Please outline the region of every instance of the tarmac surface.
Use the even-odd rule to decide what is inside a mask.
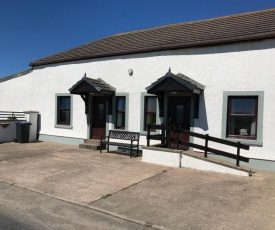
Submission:
[[[123,155],[89,150],[81,150],[74,146],[45,142],[23,144],[17,143],[8,143],[0,144],[0,229],[275,229],[275,172],[256,171],[252,177],[243,177],[181,168],[179,169],[141,162],[141,157],[131,158],[127,155]]]

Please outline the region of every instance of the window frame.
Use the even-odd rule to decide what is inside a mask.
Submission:
[[[144,95],[144,106],[143,121],[143,131],[147,131],[147,125],[146,127],[147,121],[147,115],[150,114],[155,114],[155,119],[157,124],[157,97],[155,96],[149,95],[151,96],[146,95],[145,97]],[[148,109],[148,99],[150,98],[154,98],[156,101],[156,110],[155,112],[151,112],[147,111]],[[154,131],[156,130],[151,130]]]
[[[145,101],[145,97],[148,96],[157,97],[153,94],[150,94],[146,92],[141,92],[140,97],[140,103],[141,101],[140,108],[140,131],[141,135],[147,135],[147,131],[145,130],[144,129],[144,121],[145,123],[144,119]],[[159,115],[159,102],[157,98],[156,103],[156,124],[161,124],[161,121]],[[151,131],[152,134],[160,134],[161,131],[159,130],[154,130],[156,131]]]
[[[71,129],[73,128],[72,124],[73,116],[73,106],[72,108],[73,102],[73,98],[71,94],[63,93],[65,94],[60,93],[56,93],[58,94],[55,94],[55,123],[54,127],[57,128]],[[69,97],[70,101],[70,109],[61,109],[64,111],[70,111],[70,121],[68,122],[60,122],[59,119],[60,109],[61,111],[60,104],[60,98],[62,98],[63,97]]]
[[[245,144],[247,144],[253,146],[263,146],[263,120],[264,98],[264,91],[224,91],[223,94],[223,100],[222,119],[222,123],[221,138],[226,139],[233,141],[240,141]],[[236,136],[230,135],[228,137],[228,113],[229,97],[237,97],[235,98],[241,97],[245,97],[249,98],[256,97],[258,98],[257,102],[257,106],[255,106],[257,109],[257,117],[256,128],[255,126],[256,133],[255,138],[244,138],[243,136],[239,135],[234,135]]]
[[[228,104],[227,121],[227,125],[226,136],[230,138],[248,139],[252,139],[256,140],[257,138],[257,125],[256,125],[255,129],[255,137],[253,136],[233,135],[229,134],[230,126],[230,118],[241,118],[239,117],[246,118],[255,118],[256,120],[256,124],[259,122],[258,121],[258,96],[228,96]],[[233,114],[231,113],[232,107],[232,99],[254,99],[255,101],[253,114]]]

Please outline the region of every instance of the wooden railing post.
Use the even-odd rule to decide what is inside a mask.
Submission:
[[[150,146],[150,132],[151,126],[149,123],[147,126],[147,146]]]
[[[161,136],[164,137],[165,137],[165,131],[164,126],[162,123]],[[162,145],[165,145],[165,140],[162,139],[161,142]]]
[[[239,166],[240,158],[240,152],[241,142],[237,142],[238,144],[237,151],[237,155],[236,166]]]
[[[208,147],[209,135],[210,134],[206,134],[205,137],[205,148],[204,157],[207,158]]]
[[[168,137],[167,135],[168,143],[168,148],[171,148],[171,144],[172,134],[173,125],[172,127],[171,125],[168,131]]]
[[[181,126],[178,126],[177,129],[177,149],[179,149],[180,138]]]

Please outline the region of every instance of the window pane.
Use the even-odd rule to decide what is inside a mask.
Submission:
[[[126,102],[126,97],[124,96],[120,96],[116,98],[117,102],[116,103],[116,121],[115,128],[125,128],[125,118]]]
[[[152,96],[146,96],[145,99],[144,117],[144,130],[147,130],[147,125],[149,124],[154,125],[152,124],[156,124],[156,110],[157,98]]]
[[[250,98],[233,98],[235,99],[231,99],[231,114],[254,114],[255,108],[255,101],[257,100]]]
[[[59,97],[60,102],[59,106],[60,104],[60,108],[65,109],[70,109],[70,97]]]
[[[229,127],[228,134],[231,135],[250,136],[256,137],[256,120],[255,118],[247,117],[231,117],[229,120]]]
[[[60,111],[60,118],[59,122],[65,123],[69,123],[70,121],[70,111]]]
[[[117,110],[121,111],[125,111],[125,100],[126,102],[125,98],[119,97],[117,100]]]
[[[124,128],[125,126],[125,113],[117,113],[117,128]]]
[[[146,124],[145,129],[146,129],[148,124],[152,124],[150,125],[156,124],[156,115],[154,114],[147,114],[146,119]]]
[[[156,110],[156,98],[149,97],[145,98],[147,99],[147,112],[154,112],[155,114]]]
[[[71,113],[70,109],[71,97],[69,96],[58,96],[57,98],[58,102],[57,107],[57,124],[69,125],[70,123],[70,113]]]

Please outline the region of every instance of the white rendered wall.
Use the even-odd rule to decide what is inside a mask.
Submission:
[[[89,78],[100,78],[116,88],[117,93],[129,93],[129,131],[140,131],[141,92],[146,92],[145,88],[160,77],[164,76],[170,67],[173,73],[182,73],[206,86],[204,93],[205,105],[205,111],[201,111],[200,118],[195,120],[194,127],[194,132],[207,133],[216,137],[221,137],[223,91],[264,91],[263,147],[251,147],[250,151],[242,151],[242,155],[254,158],[275,160],[275,147],[273,143],[275,136],[275,121],[274,117],[275,109],[273,105],[275,97],[275,57],[275,39],[263,40],[265,41],[225,45],[213,47],[193,48],[170,51],[154,52],[143,54],[129,55],[106,58],[79,61],[35,67],[32,73],[0,84],[0,110],[16,111],[31,110],[36,110],[40,112],[42,121],[40,134],[82,138],[87,138],[87,127],[84,104],[80,96],[73,95],[73,129],[67,129],[55,128],[55,93],[68,93],[68,89],[83,77],[85,72]],[[146,137],[141,137],[141,144],[146,144]],[[129,68],[133,69],[133,75],[129,76],[128,72]]]

